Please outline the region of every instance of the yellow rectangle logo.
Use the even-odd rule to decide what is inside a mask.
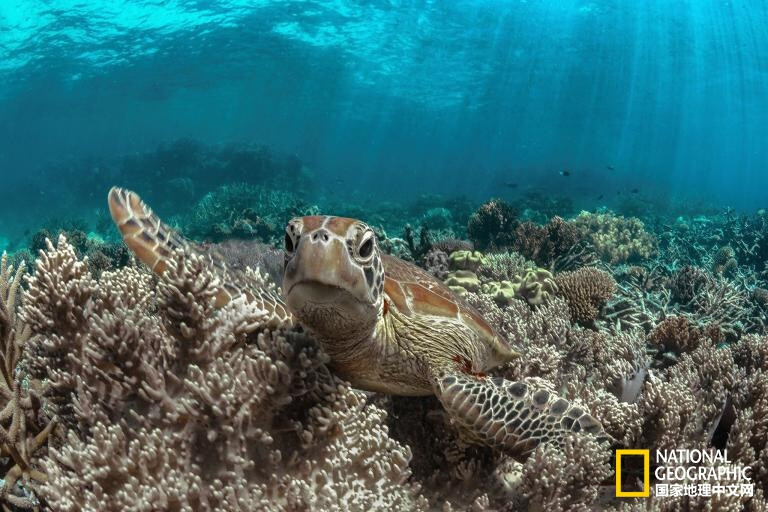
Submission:
[[[647,449],[616,449],[616,497],[650,497],[650,451]],[[622,491],[621,486],[622,479],[621,470],[621,462],[622,456],[643,456],[644,468],[643,491]]]

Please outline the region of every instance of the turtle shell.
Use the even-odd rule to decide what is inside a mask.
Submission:
[[[382,258],[385,278],[384,287],[385,298],[401,313],[408,316],[439,317],[450,318],[458,320],[475,332],[480,340],[485,343],[497,354],[499,361],[504,361],[513,357],[516,353],[509,342],[500,334],[473,308],[435,277],[418,267],[395,257],[383,253]]]

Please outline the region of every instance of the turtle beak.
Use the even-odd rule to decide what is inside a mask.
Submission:
[[[325,289],[333,291],[336,296],[339,292],[345,292],[358,301],[364,304],[371,304],[370,295],[363,271],[352,262],[346,247],[340,239],[331,237],[326,238],[313,232],[312,236],[306,235],[301,237],[295,253],[286,265],[283,283],[283,292],[290,305],[292,293],[299,285],[311,286],[315,292]]]

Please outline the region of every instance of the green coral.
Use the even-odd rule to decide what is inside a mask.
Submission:
[[[522,276],[515,276],[512,280],[494,281],[483,284],[481,288],[482,293],[493,296],[494,300],[501,304],[507,304],[514,300],[524,300],[531,305],[538,305],[544,303],[557,292],[557,286],[551,273],[544,268],[529,269]]]
[[[483,284],[481,290],[483,294],[492,296],[497,303],[502,304],[507,304],[517,299],[517,291],[520,285],[508,280],[502,281],[493,281]]]
[[[481,287],[481,283],[477,275],[473,272],[466,270],[456,270],[456,271],[449,273],[444,283],[460,295],[463,295],[463,292],[457,289],[459,288],[465,291],[469,291],[474,292],[479,291]]]
[[[478,251],[460,250],[450,254],[449,259],[449,268],[456,270],[468,270],[474,272],[480,267],[486,263],[486,259],[482,253]]]
[[[602,259],[613,264],[648,259],[656,253],[657,241],[655,237],[646,231],[644,223],[638,218],[618,216],[612,213],[599,213],[581,212],[573,222],[594,247]]]

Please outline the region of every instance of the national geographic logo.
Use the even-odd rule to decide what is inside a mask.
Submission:
[[[747,466],[739,466],[729,459],[726,450],[694,450],[676,449],[676,450],[655,450],[654,483],[653,496],[658,497],[697,496],[703,497],[720,496],[753,496],[754,485],[751,481],[751,468]],[[616,454],[616,497],[634,498],[651,496],[651,486],[650,449],[617,449]],[[626,491],[621,487],[627,476],[629,482],[639,478],[639,469],[642,464],[642,490]]]
[[[646,449],[618,449],[616,452],[616,497],[650,497],[650,450]],[[622,491],[622,457],[643,457],[643,488],[639,491]]]

